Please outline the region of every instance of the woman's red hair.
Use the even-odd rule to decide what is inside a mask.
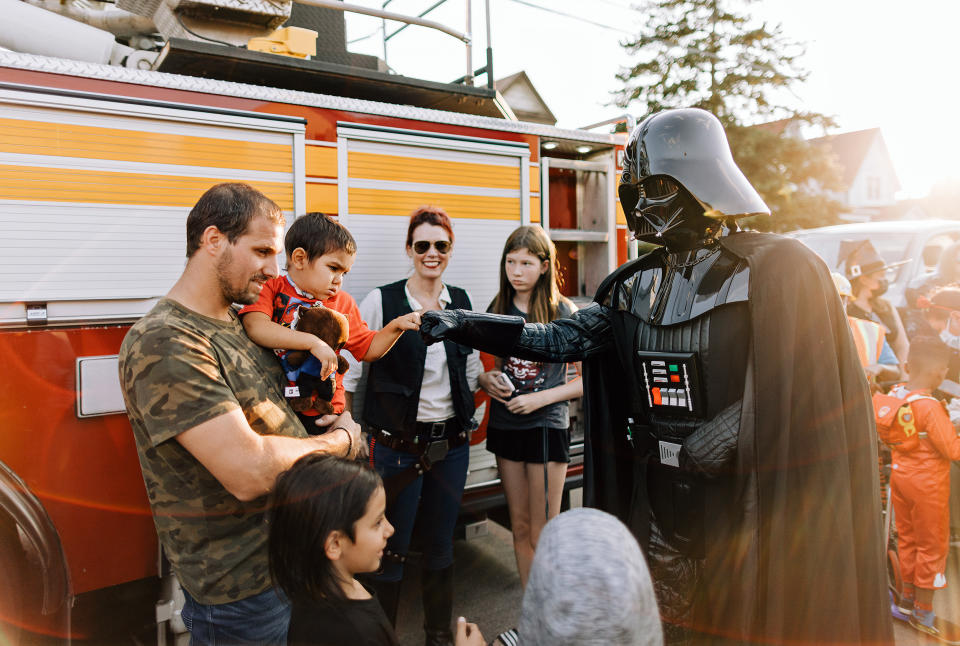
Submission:
[[[413,233],[417,227],[423,224],[429,224],[441,227],[447,231],[452,244],[454,240],[454,235],[450,218],[444,210],[438,206],[427,205],[416,208],[411,214],[406,239],[406,246],[411,247],[413,240]]]

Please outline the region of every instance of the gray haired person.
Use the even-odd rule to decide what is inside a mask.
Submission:
[[[647,565],[637,542],[625,525],[612,515],[596,509],[581,508],[562,513],[547,524],[541,534],[524,597],[518,628],[498,637],[499,642],[507,646],[581,646],[585,645],[662,646],[663,638],[656,598]]]

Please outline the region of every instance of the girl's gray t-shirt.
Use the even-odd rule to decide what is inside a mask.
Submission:
[[[510,379],[515,387],[514,396],[541,391],[564,384],[567,380],[567,363],[548,363],[524,360],[514,357],[504,357],[502,370]],[[569,425],[569,406],[567,401],[557,402],[525,415],[510,413],[502,403],[492,399],[488,426],[508,430],[520,429],[557,428],[566,429]],[[573,312],[569,302],[562,298],[557,307],[557,318],[569,318]],[[511,303],[508,314],[526,318],[526,314]]]

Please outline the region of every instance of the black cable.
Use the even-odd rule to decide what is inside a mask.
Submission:
[[[561,16],[574,19],[591,25],[625,34],[631,35],[631,32],[609,25],[593,21],[585,18],[532,3],[525,0],[509,0],[512,2]]]
[[[542,427],[543,447],[543,455],[544,463],[543,472],[544,484],[545,506],[545,521],[549,522],[549,500],[548,477],[548,430],[545,423]]]
[[[186,26],[177,12],[173,12],[176,19],[181,28],[185,30],[188,33],[200,39],[228,46],[229,47],[237,47],[239,46],[227,42],[204,36],[193,31]]]

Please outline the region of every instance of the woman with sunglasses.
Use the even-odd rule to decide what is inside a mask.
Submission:
[[[474,396],[483,367],[476,351],[449,341],[427,347],[418,333],[404,333],[386,356],[368,366],[362,414],[371,464],[383,476],[387,497],[386,517],[396,530],[386,545],[381,569],[373,583],[383,608],[395,626],[400,584],[419,505],[419,536],[422,540],[421,578],[426,646],[452,644],[453,535],[466,477],[469,455],[469,431],[473,428]],[[442,276],[450,260],[454,239],[450,218],[440,207],[427,206],[416,209],[409,220],[405,248],[414,268],[409,278],[376,288],[360,304],[361,314],[372,330],[403,312],[444,309],[472,309],[472,302],[465,290],[443,283]],[[344,382],[350,404],[359,381],[359,369],[347,372]]]

